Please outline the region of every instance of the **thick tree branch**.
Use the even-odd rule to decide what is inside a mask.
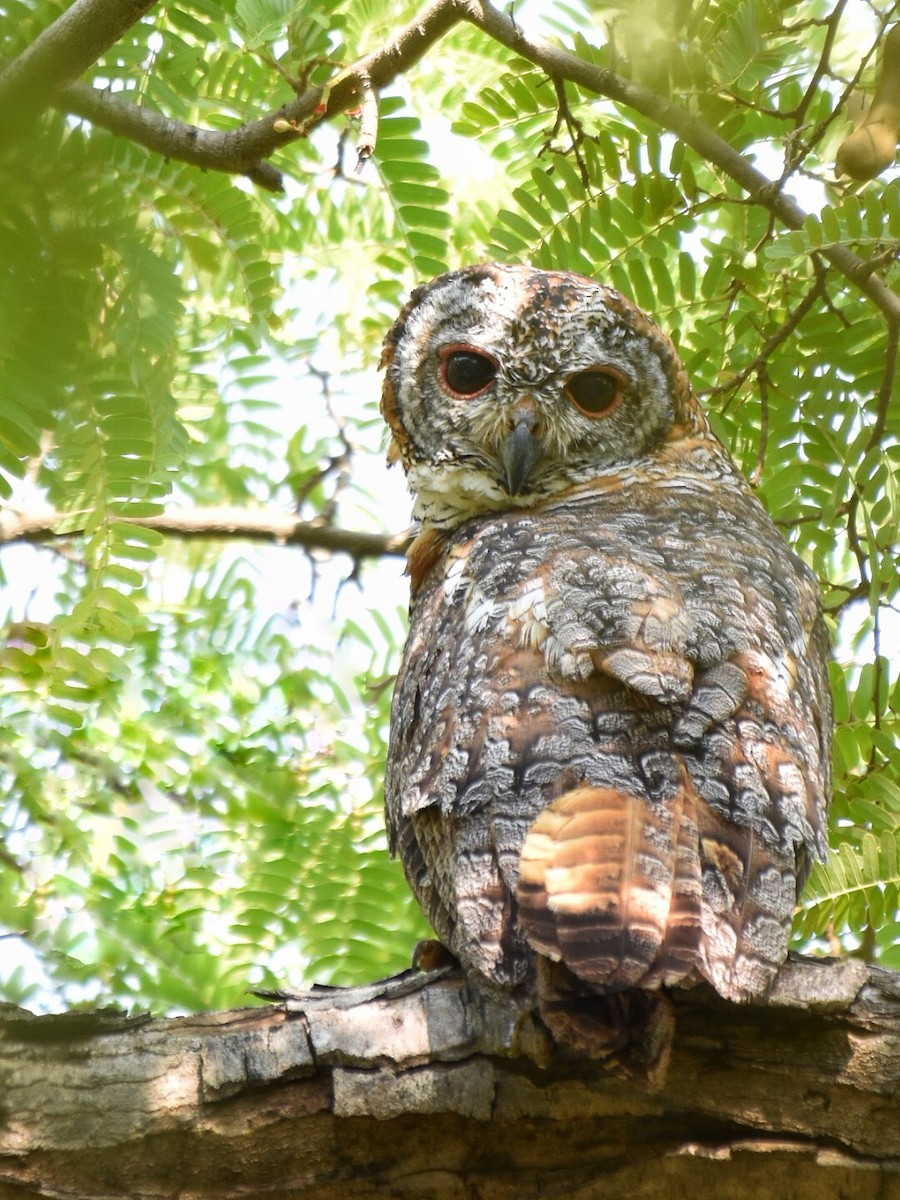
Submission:
[[[149,149],[166,158],[204,167],[243,174],[265,189],[277,193],[283,190],[282,173],[270,163],[251,157],[233,163],[234,147],[227,141],[236,131],[220,132],[206,130],[179,122],[151,109],[128,102],[120,94],[99,90],[85,83],[77,82],[65,89],[58,98],[57,107]],[[272,142],[285,140],[272,133]],[[274,146],[269,146],[265,153],[270,153]]]
[[[489,36],[542,69],[552,78],[562,78],[633,109],[652,120],[662,128],[677,135],[706,161],[717,167],[743,189],[752,201],[767,209],[788,229],[801,229],[807,215],[797,203],[732,147],[694,116],[659,94],[543,41],[526,37],[512,17],[497,10],[485,0],[459,0],[465,3],[466,18]],[[873,272],[872,265],[841,244],[821,248],[820,252],[850,281],[876,304],[890,322],[900,322],[900,297]]]
[[[44,109],[50,106],[59,90],[74,81],[154,5],[155,0],[74,0],[71,6],[26,49],[0,73],[0,150],[13,138],[22,134]]]
[[[159,516],[138,518],[116,518],[123,523],[157,530],[164,534],[180,538],[213,539],[226,538],[259,541],[346,553],[357,559],[405,554],[410,538],[408,532],[387,535],[348,530],[301,521],[295,515],[277,510],[256,510],[235,506],[219,506],[184,510],[172,509]],[[0,508],[0,546],[18,541],[39,542],[71,537],[81,533],[83,518],[78,515],[50,512],[32,513]]]
[[[140,1200],[151,1197],[336,1200],[405,1196],[421,1200],[527,1200],[539,1196],[566,1196],[574,1200],[655,1200],[674,1195],[770,1200],[803,1195],[825,1200],[865,1200],[896,1195],[900,1152],[900,977],[853,962],[787,963],[767,1004],[729,1005],[704,986],[674,994],[677,1030],[669,1076],[661,1091],[648,1095],[593,1062],[566,1056],[550,1043],[543,1027],[502,1000],[487,1000],[456,976],[314,992],[278,1006],[156,1021],[81,1012],[37,1019],[15,1008],[0,1014],[0,1058],[4,1119],[0,1126],[0,1196],[26,1200],[50,1196]]]
[[[262,161],[278,149],[307,134],[313,127],[352,106],[367,86],[378,91],[415,64],[463,15],[453,0],[436,0],[386,45],[340,73],[325,86],[316,87],[257,120],[231,130],[214,131],[180,123],[110,95],[80,85],[67,90],[59,99],[60,107],[130,139],[162,155],[206,169],[246,174],[270,190],[280,190],[280,177],[274,168]]]

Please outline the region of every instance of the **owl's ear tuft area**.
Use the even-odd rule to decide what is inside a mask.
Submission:
[[[387,462],[389,466],[397,462],[409,463],[411,455],[411,443],[399,411],[393,369],[394,345],[386,342],[382,356],[381,365],[386,371],[383,383],[380,411],[390,431],[390,438],[387,451]]]
[[[418,286],[411,293],[406,303],[385,336],[379,368],[383,369],[390,366],[394,360],[396,348],[406,331],[406,324],[410,313],[418,304],[432,284],[431,283]]]

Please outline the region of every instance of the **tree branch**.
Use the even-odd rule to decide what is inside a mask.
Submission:
[[[793,114],[795,124],[798,128],[805,119],[808,109],[817,93],[820,83],[830,67],[830,59],[838,29],[848,0],[839,0],[825,21],[827,30],[822,52],[815,70],[800,103]]]
[[[889,321],[884,370],[876,402],[876,416],[867,445],[867,450],[872,450],[881,444],[886,430],[890,406],[896,395],[896,387],[898,348],[898,340],[900,340],[900,321]]]
[[[436,0],[386,45],[343,71],[327,84],[313,89],[257,120],[227,131],[208,130],[176,121],[81,84],[68,89],[59,97],[58,106],[126,137],[166,157],[183,161],[201,168],[247,175],[271,190],[281,190],[281,178],[276,169],[263,161],[278,149],[307,134],[316,126],[356,103],[366,85],[378,91],[405,72],[425,54],[427,49],[463,17],[454,0]]]
[[[407,532],[387,535],[348,530],[301,521],[293,515],[276,510],[255,510],[234,506],[217,506],[184,510],[173,509],[154,517],[116,518],[123,523],[156,530],[169,536],[207,540],[225,538],[274,542],[280,544],[347,553],[356,559],[404,555],[411,539]],[[6,508],[0,510],[0,546],[18,541],[38,542],[72,537],[82,532],[84,515],[51,512],[29,513]]]
[[[153,6],[156,0],[74,0],[71,6],[28,47],[0,73],[0,151],[12,139],[23,134],[44,109],[52,104],[58,91],[75,80]]]
[[[750,376],[764,367],[775,350],[791,337],[802,320],[826,293],[826,278],[824,270],[819,262],[814,259],[813,263],[816,268],[816,280],[796,308],[766,341],[760,351],[749,364],[722,384],[711,387],[705,391],[704,398],[737,391]]]
[[[465,18],[493,39],[542,69],[552,78],[564,78],[591,92],[602,95],[631,108],[652,120],[662,128],[677,135],[706,161],[716,166],[743,189],[753,202],[767,209],[788,229],[801,229],[807,216],[797,203],[732,147],[694,116],[659,94],[541,40],[528,38],[510,16],[497,10],[486,0],[459,0],[465,7]],[[873,273],[872,265],[842,245],[824,246],[820,251],[842,274],[875,303],[889,321],[900,322],[900,297]]]
[[[704,986],[674,992],[675,1040],[668,1080],[651,1096],[588,1060],[569,1057],[550,1042],[543,1026],[502,998],[488,999],[457,976],[405,977],[358,989],[317,989],[277,1006],[163,1020],[80,1012],[37,1018],[11,1007],[0,1015],[0,1076],[4,1081],[0,1150],[0,1195],[25,1200],[62,1195],[88,1200],[163,1196],[329,1200],[415,1197],[419,1200],[455,1200],[464,1195],[506,1200],[553,1195],[589,1200],[638,1200],[673,1195],[713,1195],[719,1200],[775,1200],[802,1195],[831,1200],[893,1195],[900,1152],[900,977],[859,962],[800,960],[785,964],[766,1003],[730,1005]]]
[[[339,73],[330,83],[315,88],[258,120],[228,131],[206,130],[180,123],[83,85],[74,85],[59,97],[60,106],[162,154],[207,169],[246,174],[270,190],[280,190],[281,175],[264,160],[275,151],[356,102],[366,85],[378,91],[411,66],[462,17],[495,40],[547,72],[551,80],[565,79],[629,107],[678,136],[708,162],[716,166],[789,229],[801,229],[807,215],[791,197],[695,116],[653,91],[540,40],[526,37],[512,17],[497,10],[486,0],[437,0],[382,48]],[[900,323],[900,297],[875,274],[871,264],[840,244],[818,251],[883,312],[890,323]],[[27,56],[28,51],[0,77],[0,86],[10,71]],[[88,8],[100,0],[77,0]]]
[[[151,109],[128,102],[119,94],[97,89],[86,83],[77,82],[65,89],[57,98],[56,106],[67,113],[79,117],[155,152],[168,159],[187,162],[205,168],[243,174],[268,191],[279,193],[283,191],[283,174],[271,164],[259,158],[232,162],[233,148],[226,157],[224,150],[225,140],[237,131],[220,132],[205,130],[172,119]],[[284,141],[272,132],[272,141]]]

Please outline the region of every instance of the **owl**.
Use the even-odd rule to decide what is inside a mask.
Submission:
[[[825,856],[831,725],[827,638],[815,578],[784,541],[706,420],[671,340],[633,303],[607,286],[572,273],[488,263],[454,271],[416,290],[385,339],[382,411],[390,431],[389,460],[403,463],[418,531],[409,553],[410,629],[393,699],[385,791],[389,840],[433,929],[473,978],[552,1008],[559,998],[607,996],[707,981],[728,1000],[744,1001],[765,993],[786,955],[791,914],[814,859]]]

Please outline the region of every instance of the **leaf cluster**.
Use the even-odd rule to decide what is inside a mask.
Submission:
[[[683,105],[815,211],[799,229],[785,229],[716,162],[635,110],[547,74],[472,28],[456,27],[380,99],[377,149],[361,176],[352,169],[358,118],[351,113],[276,152],[286,191],[278,197],[241,179],[184,165],[53,110],[0,160],[0,482],[8,512],[57,511],[54,539],[2,549],[8,596],[0,641],[0,921],[18,950],[0,970],[0,988],[9,999],[101,997],[182,1009],[238,1003],[244,989],[312,978],[350,983],[400,968],[424,927],[385,848],[379,813],[390,679],[403,631],[397,570],[212,539],[177,540],[135,523],[172,505],[278,505],[313,523],[396,532],[407,513],[387,503],[374,370],[381,338],[413,285],[455,265],[490,258],[583,272],[628,293],[673,335],[714,424],[789,539],[819,574],[836,639],[835,796],[831,863],[816,867],[797,920],[797,945],[835,944],[896,964],[900,716],[897,641],[900,421],[893,368],[897,332],[827,254],[845,246],[896,287],[900,202],[896,171],[860,188],[834,180],[831,165],[852,77],[892,13],[886,5],[859,24],[810,0],[786,8],[760,0],[716,0],[697,6],[649,2],[631,6],[548,5],[543,21],[572,53]],[[240,0],[225,7],[194,0],[153,10],[96,63],[89,79],[175,121],[226,130],[257,118],[381,45],[414,13],[379,1]],[[59,11],[53,0],[13,1],[0,52],[12,59]]]

